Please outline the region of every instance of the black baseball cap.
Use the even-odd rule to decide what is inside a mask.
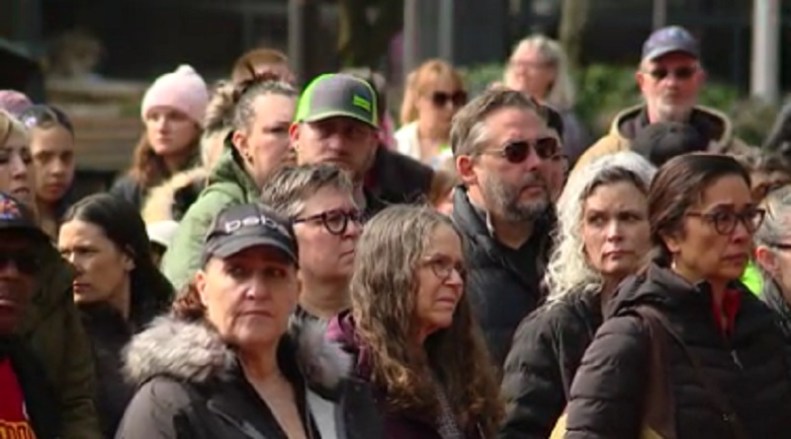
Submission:
[[[697,40],[685,29],[679,26],[669,26],[654,31],[644,43],[642,51],[642,60],[654,60],[664,55],[674,52],[680,52],[685,53],[696,58],[700,58],[700,48]]]
[[[376,129],[378,128],[378,115],[376,93],[367,81],[348,74],[336,73],[338,74],[323,74],[314,79],[304,90],[300,96],[295,117],[295,122],[314,122],[333,117],[348,117],[364,123]]]
[[[632,150],[639,154],[658,167],[676,156],[690,153],[706,151],[709,145],[709,140],[690,124],[675,122],[658,122],[647,126],[638,132],[632,143]]]
[[[202,260],[204,265],[211,257],[227,258],[246,249],[256,246],[268,246],[276,249],[283,253],[294,265],[298,265],[298,249],[291,224],[269,207],[258,203],[227,206],[217,214],[205,239]]]
[[[0,191],[0,231],[17,231],[21,232],[35,240],[49,242],[49,237],[41,230],[36,221],[33,212],[25,205],[12,196]]]

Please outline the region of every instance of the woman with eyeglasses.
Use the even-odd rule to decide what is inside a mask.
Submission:
[[[791,377],[783,348],[783,340],[770,310],[738,281],[751,255],[753,237],[765,214],[752,200],[749,174],[735,159],[723,155],[689,154],[671,159],[659,170],[650,187],[648,203],[652,240],[658,252],[647,268],[621,285],[603,323],[583,358],[571,387],[565,438],[634,438],[649,428],[661,437],[694,438],[773,438],[786,436],[791,426]]]
[[[401,127],[395,134],[397,151],[428,164],[435,168],[440,166],[443,159],[452,155],[449,144],[451,121],[456,112],[467,103],[467,93],[461,76],[450,64],[438,59],[434,59],[425,62],[408,76],[401,111]]]
[[[504,365],[501,389],[507,403],[507,415],[498,438],[547,438],[566,405],[570,386],[583,355],[603,320],[603,315],[621,281],[641,268],[650,249],[647,194],[655,168],[643,158],[631,151],[603,157],[580,170],[571,177],[557,204],[558,224],[557,239],[543,280],[549,292],[546,304],[526,317],[516,330],[511,348]]]
[[[75,176],[75,145],[74,128],[68,116],[56,107],[38,104],[28,108],[18,117],[29,130],[31,138],[30,146],[35,172],[35,198],[40,227],[54,240],[57,240],[58,231],[63,213],[69,206],[69,193]]]
[[[141,115],[145,129],[134,151],[131,165],[127,173],[114,184],[110,191],[114,195],[124,199],[140,210],[150,189],[160,184],[173,175],[195,166],[199,160],[200,144],[204,115],[209,98],[207,86],[201,76],[189,65],[183,65],[174,71],[160,76],[146,92],[141,105]]]
[[[150,246],[145,226],[134,206],[108,194],[95,194],[80,200],[67,211],[58,241],[58,247],[62,255],[72,266],[75,272],[73,287],[74,299],[80,312],[81,320],[92,343],[98,381],[96,403],[104,437],[112,438],[134,390],[122,377],[121,351],[135,333],[146,325],[169,305],[173,292],[171,285],[158,270],[150,256]]]
[[[450,219],[430,208],[403,205],[387,208],[368,222],[359,242],[351,284],[352,310],[333,318],[328,329],[328,337],[341,343],[354,357],[355,375],[371,383],[378,411],[384,416],[385,439],[491,438],[498,424],[502,411],[494,376],[480,331],[472,316],[472,310],[465,296],[465,281],[461,237]]]
[[[361,213],[354,202],[353,185],[348,175],[335,165],[323,164],[286,167],[274,174],[263,190],[261,200],[293,223],[294,231],[299,248],[300,288],[299,306],[296,311],[297,318],[328,320],[350,307],[349,284],[355,259],[357,240],[362,230]]]
[[[519,91],[557,110],[561,114],[563,130],[559,133],[563,139],[563,150],[572,166],[592,141],[587,129],[574,113],[575,99],[575,89],[571,76],[566,55],[562,47],[558,42],[541,35],[533,35],[522,40],[515,46],[504,72],[503,83],[506,87]]]

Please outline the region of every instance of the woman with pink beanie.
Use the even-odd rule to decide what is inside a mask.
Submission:
[[[132,163],[127,173],[114,184],[109,193],[131,202],[139,209],[149,189],[161,183],[172,175],[195,165],[199,159],[199,143],[205,110],[209,99],[208,89],[202,77],[189,65],[181,65],[173,72],[160,76],[145,93],[141,107],[141,116],[145,126],[144,132],[134,151]]]

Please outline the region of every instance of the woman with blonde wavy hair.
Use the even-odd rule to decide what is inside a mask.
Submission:
[[[563,136],[564,150],[572,166],[591,142],[588,131],[573,111],[576,101],[575,90],[565,52],[559,43],[542,35],[533,35],[522,40],[515,46],[504,71],[504,86],[522,92],[552,107],[561,114],[563,121]]]
[[[351,283],[352,310],[331,320],[327,337],[338,342],[355,357],[355,375],[372,384],[378,409],[384,418],[387,439],[433,439],[456,438],[482,439],[493,437],[501,417],[501,407],[490,361],[464,292],[465,282],[461,237],[449,218],[429,208],[403,205],[385,209],[368,223],[358,243],[357,257]]]
[[[417,69],[408,75],[400,116],[402,126],[395,134],[398,151],[411,157],[431,165],[435,168],[439,166],[443,158],[452,156],[449,145],[451,121],[456,112],[467,102],[467,93],[460,73],[449,64],[439,59],[433,59],[425,62]]]
[[[559,200],[557,207],[558,217],[557,244],[551,256],[545,280],[549,291],[548,303],[529,316],[520,324],[505,364],[502,389],[508,405],[506,419],[500,438],[547,438],[564,408],[573,377],[586,349],[603,319],[603,311],[621,280],[637,271],[644,263],[651,247],[648,217],[647,191],[655,169],[642,157],[631,151],[603,157],[572,175]]]

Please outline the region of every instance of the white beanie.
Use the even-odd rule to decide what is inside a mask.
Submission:
[[[147,114],[152,108],[162,106],[171,107],[185,114],[199,126],[203,126],[204,115],[209,99],[207,86],[203,79],[191,66],[185,64],[180,66],[173,72],[162,75],[154,82],[146,92],[142,102],[141,111],[141,117],[145,120]]]

